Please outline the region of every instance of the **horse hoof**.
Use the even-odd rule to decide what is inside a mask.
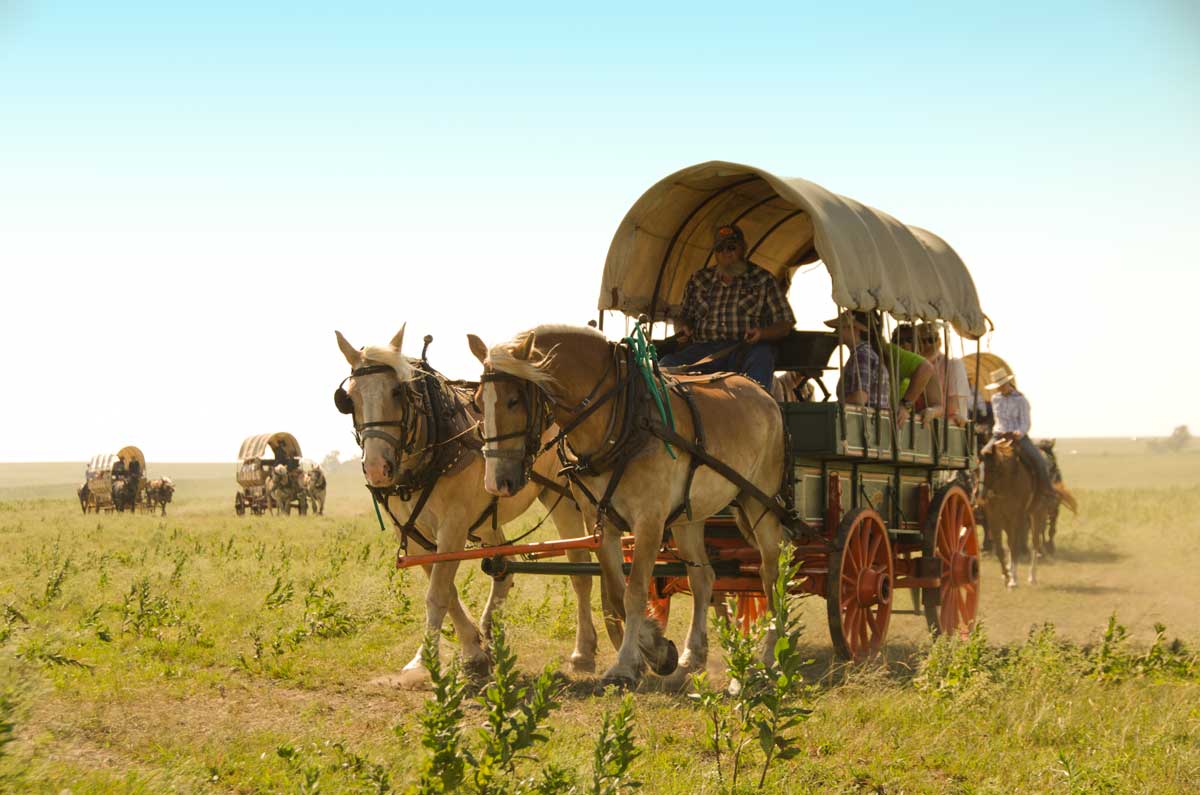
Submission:
[[[488,655],[484,655],[465,660],[463,666],[464,673],[469,677],[473,678],[486,677],[490,674],[491,666],[491,661]]]
[[[423,668],[404,669],[396,678],[388,677],[387,683],[404,690],[415,691],[425,691],[432,690],[432,682],[428,671]]]
[[[593,674],[595,671],[595,661],[594,657],[590,658],[581,656],[572,656],[569,661],[569,665],[572,672],[578,674]]]
[[[675,671],[678,667],[679,655],[677,648],[673,641],[667,640],[667,653],[666,657],[658,667],[653,668],[654,673],[660,677],[669,675]]]

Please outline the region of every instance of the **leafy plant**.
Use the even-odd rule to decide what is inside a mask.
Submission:
[[[5,604],[3,612],[2,620],[0,620],[0,645],[11,637],[15,625],[19,623],[28,626],[29,622],[25,616],[11,604]]]
[[[314,582],[309,588],[305,598],[304,626],[308,635],[325,638],[353,635],[357,628],[357,621],[350,615],[344,602],[337,601],[331,589],[327,587],[318,588]]]
[[[8,692],[0,691],[0,758],[4,758],[6,746],[15,740],[15,715],[17,707],[15,698]]]
[[[264,601],[268,609],[279,609],[291,602],[294,596],[294,586],[291,580],[284,583],[281,577],[276,577],[274,585]]]
[[[71,565],[71,559],[67,558],[51,573],[45,585],[43,594],[40,598],[36,597],[31,600],[38,607],[47,607],[61,595],[63,584],[69,572]]]
[[[134,634],[140,637],[154,630],[168,626],[180,626],[183,622],[183,617],[175,604],[164,595],[152,595],[149,577],[134,581],[123,600],[120,610],[122,619],[121,628],[123,633]]]
[[[603,716],[599,737],[595,745],[593,756],[593,778],[592,795],[614,795],[640,787],[641,783],[630,778],[628,774],[629,767],[641,752],[635,748],[633,734],[633,701],[631,695],[626,695],[615,713],[606,711]]]
[[[549,738],[546,721],[559,704],[556,699],[559,685],[550,665],[528,686],[520,685],[516,657],[509,647],[504,623],[497,619],[493,625],[494,678],[475,699],[484,709],[484,726],[475,733],[473,744],[461,728],[467,685],[456,664],[444,673],[437,654],[438,638],[430,634],[422,647],[422,659],[433,683],[433,698],[427,702],[421,715],[422,745],[431,752],[413,791],[419,795],[452,792],[464,788],[478,795],[516,795],[526,793],[567,793],[573,786],[569,773],[560,768],[547,765],[539,779],[518,775],[518,763],[529,758],[526,753]],[[617,787],[624,779],[626,763],[634,757],[628,736],[629,715],[610,720],[607,743],[613,744],[609,767],[601,772],[606,776],[616,776]]]
[[[724,781],[723,754],[730,765],[729,788],[736,788],[746,753],[755,743],[763,755],[757,784],[758,789],[764,788],[767,773],[774,762],[794,758],[799,752],[795,731],[813,712],[798,699],[811,691],[803,679],[802,667],[809,662],[800,654],[799,645],[803,627],[794,612],[789,586],[797,575],[800,563],[786,546],[781,554],[779,571],[770,596],[771,610],[769,619],[759,621],[748,634],[742,634],[734,623],[717,622],[716,629],[730,675],[736,684],[731,701],[713,687],[704,673],[692,677],[696,690],[692,697],[706,718],[706,746],[715,753],[719,781]],[[764,664],[759,651],[765,639],[773,634],[776,638],[770,652],[770,664]]]

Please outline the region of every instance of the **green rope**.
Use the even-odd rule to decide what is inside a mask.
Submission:
[[[675,428],[668,389],[659,371],[656,378],[657,351],[647,340],[640,324],[635,324],[634,333],[622,340],[629,345],[634,354],[634,360],[657,406],[661,419],[672,432]],[[664,440],[664,447],[673,459],[677,457],[670,445]]]
[[[372,498],[372,502],[375,510],[380,527],[381,532],[386,530],[385,525],[384,525],[379,507],[373,491],[371,493]]]

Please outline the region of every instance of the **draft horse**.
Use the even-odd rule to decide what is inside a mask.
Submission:
[[[773,398],[748,378],[736,375],[675,382],[668,393],[675,429],[669,430],[652,408],[654,397],[627,344],[610,342],[593,329],[564,326],[540,326],[490,348],[475,335],[467,336],[472,351],[485,367],[478,395],[484,418],[485,487],[494,494],[507,495],[525,485],[532,458],[546,450],[548,443],[538,445],[544,406],[561,431],[553,438],[588,524],[600,535],[601,595],[607,622],[625,621],[617,662],[604,673],[604,681],[630,687],[640,676],[645,661],[659,675],[703,670],[708,650],[706,617],[715,577],[703,544],[703,520],[733,503],[738,528],[762,555],[761,576],[766,593],[776,580],[786,510],[777,500],[786,474],[785,435],[780,411]],[[692,619],[682,657],[646,612],[649,580],[667,528],[673,533],[676,554],[687,564],[693,600]],[[623,569],[621,531],[632,532],[635,540],[627,585]],[[767,637],[764,655],[769,655],[776,639]]]
[[[371,494],[390,516],[406,555],[410,539],[427,554],[462,552],[469,539],[491,546],[506,542],[501,527],[522,515],[537,498],[545,505],[561,537],[579,537],[584,525],[564,483],[556,478],[557,467],[551,455],[540,456],[535,465],[536,482],[497,498],[483,489],[484,461],[477,431],[479,412],[471,403],[472,387],[455,386],[422,359],[414,360],[402,355],[403,327],[386,346],[353,347],[339,331],[334,333],[352,372],[334,394],[338,410],[353,417],[356,437],[363,452],[362,467]],[[426,637],[439,638],[444,619],[449,615],[461,646],[465,667],[472,672],[485,672],[491,664],[485,645],[494,613],[512,588],[512,575],[494,579],[481,619],[482,632],[462,603],[454,581],[459,561],[439,561],[422,566],[429,578],[426,596]],[[580,575],[571,577],[577,600],[577,633],[569,664],[577,672],[594,672],[598,639],[591,615],[591,577]],[[430,679],[419,649],[402,671],[398,683],[407,688],[425,687]],[[584,549],[567,553],[572,562],[587,562],[591,555]]]

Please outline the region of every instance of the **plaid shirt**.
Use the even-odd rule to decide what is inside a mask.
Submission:
[[[765,327],[781,321],[795,322],[795,318],[779,284],[769,272],[748,262],[746,273],[734,277],[728,285],[723,282],[715,267],[704,268],[692,275],[685,289],[680,318],[691,330],[693,342],[741,340],[750,329]]]
[[[1028,400],[1019,392],[1015,391],[1010,395],[996,393],[992,398],[991,403],[994,414],[993,436],[1018,431],[1027,436],[1031,426],[1030,406]]]
[[[839,400],[845,401],[847,396],[858,391],[864,391],[868,396],[867,405],[874,408],[888,408],[890,383],[887,370],[882,365],[878,355],[865,340],[855,347],[849,360],[845,362],[844,368],[836,390]]]

